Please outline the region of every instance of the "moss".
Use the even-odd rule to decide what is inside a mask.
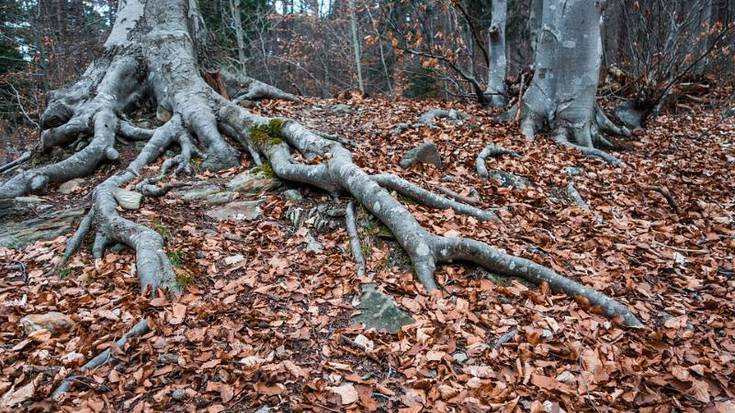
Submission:
[[[169,240],[172,238],[172,234],[170,229],[169,229],[167,225],[160,221],[155,222],[150,226],[164,238],[164,240]]]
[[[167,252],[167,255],[171,264],[176,268],[182,268],[183,266],[183,262],[185,257],[185,253],[184,252],[179,250],[174,250],[176,251],[171,251]]]
[[[267,178],[272,178],[275,176],[274,172],[270,163],[266,161],[261,165],[253,169],[257,173],[258,173]]]
[[[271,146],[279,144],[283,142],[282,137],[281,130],[284,124],[284,121],[280,119],[275,118],[266,124],[262,124],[251,127],[249,131],[250,138],[253,143],[259,146]]]
[[[62,279],[66,279],[70,274],[71,276],[72,269],[68,267],[65,267],[59,270],[59,277]]]

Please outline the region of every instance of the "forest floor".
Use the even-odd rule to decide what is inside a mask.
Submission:
[[[252,221],[215,221],[205,214],[213,207],[173,195],[145,200],[141,209],[124,215],[153,227],[166,237],[166,249],[187,289],[179,300],[139,295],[133,252],[123,248],[95,262],[88,247],[74,255],[67,266],[58,268],[67,235],[15,250],[0,248],[0,408],[77,412],[124,411],[325,411],[508,411],[646,411],[734,412],[735,404],[735,123],[731,120],[700,136],[718,120],[715,110],[661,117],[616,153],[627,165],[618,169],[542,138],[528,143],[515,127],[496,123],[476,106],[451,104],[473,115],[460,125],[438,120],[435,127],[411,128],[396,136],[390,132],[398,123],[414,121],[425,110],[449,103],[372,99],[345,101],[308,99],[299,103],[267,102],[255,111],[295,118],[316,129],[354,140],[355,163],[372,172],[392,172],[430,189],[443,186],[468,196],[476,189],[482,208],[498,208],[500,222],[483,222],[452,212],[406,203],[422,225],[438,234],[470,236],[540,263],[628,303],[646,327],[631,331],[600,315],[579,300],[460,264],[443,266],[436,273],[443,292],[425,295],[395,243],[381,236],[379,226],[360,212],[360,229],[369,275],[357,278],[342,217],[324,213],[329,225],[319,227],[312,220],[294,229],[287,212],[327,204],[330,210],[342,210],[348,199],[333,199],[317,190],[295,186],[304,199],[285,198],[282,187],[257,194],[263,215]],[[368,330],[351,322],[363,285],[372,283],[391,297],[416,320],[395,334]],[[73,388],[58,405],[45,399],[62,380],[125,333],[142,316],[150,321],[152,332],[113,352],[118,360],[75,378]],[[488,159],[488,167],[525,177],[532,183],[525,189],[508,188],[476,176],[475,157],[488,142],[501,145],[522,155]],[[419,165],[405,171],[397,165],[403,153],[423,140],[431,140],[438,146],[445,166]],[[52,190],[41,198],[57,208],[88,203],[95,183],[114,170],[108,166],[67,195]],[[59,333],[42,330],[27,335],[20,318],[54,311],[71,316],[74,325]],[[222,182],[252,167],[245,159],[241,168],[177,179]],[[591,209],[583,209],[563,195],[570,178]],[[337,102],[352,106],[349,114],[331,110]],[[135,154],[132,146],[123,151],[123,164]],[[324,248],[306,251],[312,237]],[[566,171],[573,166],[582,170],[572,179]],[[161,159],[146,172],[157,172]]]

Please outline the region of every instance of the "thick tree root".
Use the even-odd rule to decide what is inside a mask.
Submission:
[[[437,119],[448,119],[455,122],[460,122],[470,117],[470,115],[458,110],[451,109],[449,110],[436,108],[438,109],[432,109],[420,115],[415,123],[402,123],[398,125],[393,129],[392,134],[397,135],[411,128],[419,128],[423,126],[434,127],[434,121]]]
[[[504,155],[510,155],[515,158],[519,158],[521,156],[514,151],[506,149],[502,147],[493,144],[489,144],[479,153],[476,159],[476,170],[479,176],[483,178],[489,178],[489,173],[486,166],[486,159],[489,157],[496,157]]]
[[[350,241],[350,245],[353,258],[357,266],[357,275],[361,277],[365,275],[366,271],[366,266],[365,259],[362,252],[362,249],[357,229],[355,211],[353,202],[349,202],[346,208],[346,228]]]
[[[244,75],[226,70],[222,70],[222,74],[228,94],[232,97],[232,103],[237,104],[245,100],[254,101],[264,99],[277,99],[291,101],[298,101],[298,97],[273,86]]]
[[[119,348],[123,348],[128,341],[132,338],[146,334],[150,329],[147,319],[143,319],[137,323],[119,339],[115,343],[115,347]],[[80,373],[83,373],[94,369],[114,360],[111,351],[112,347],[105,350],[84,365],[79,369]],[[70,390],[74,382],[74,376],[68,377],[51,393],[51,398],[57,400],[64,394]]]
[[[572,142],[569,139],[567,130],[565,128],[555,131],[552,139],[558,144],[570,148],[575,149],[588,156],[599,158],[614,166],[624,166],[625,164],[618,158],[606,152],[591,146],[580,145]]]
[[[279,134],[268,139],[252,139],[253,133],[249,134],[253,145],[271,162],[274,173],[282,179],[305,183],[321,188],[331,193],[345,192],[351,195],[390,229],[413,263],[417,277],[428,291],[439,288],[433,276],[438,263],[460,260],[474,262],[490,270],[503,275],[520,277],[535,283],[547,283],[553,288],[574,296],[582,296],[608,316],[618,318],[628,327],[642,327],[641,323],[626,306],[603,294],[557,274],[550,269],[523,258],[511,256],[492,248],[486,244],[472,239],[443,237],[432,234],[421,227],[412,214],[382,186],[394,185],[422,198],[425,193],[415,193],[417,187],[407,187],[389,175],[370,175],[353,163],[351,154],[338,143],[326,140],[293,121],[281,119],[270,119],[254,115],[240,107],[231,104],[223,106],[219,113],[221,122],[238,131],[252,131],[267,127]],[[315,165],[298,164],[289,152],[292,147],[307,158],[321,157],[323,161]]]
[[[94,223],[97,229],[93,249],[94,258],[102,258],[107,247],[114,242],[123,243],[136,251],[136,266],[141,290],[161,288],[179,292],[180,287],[176,284],[174,272],[163,248],[164,241],[160,234],[145,226],[133,222],[120,216],[117,211],[117,202],[114,196],[114,191],[138,177],[142,168],[158,158],[177,137],[183,150],[188,143],[179,114],[174,116],[166,124],[157,129],[135,160],[123,171],[107,179],[95,189],[93,197],[93,207],[69,241],[64,256],[65,261],[77,248]]]
[[[574,181],[570,179],[566,189],[567,193],[572,200],[582,209],[591,209],[587,203],[578,191],[574,185]]]

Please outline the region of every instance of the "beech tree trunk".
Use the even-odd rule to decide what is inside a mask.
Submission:
[[[353,48],[356,67],[358,80],[358,84],[360,92],[364,95],[365,93],[365,89],[362,70],[361,59],[361,53],[359,39],[358,34],[357,21],[354,0],[349,0],[349,6],[351,29]]]
[[[507,68],[506,45],[506,36],[505,36],[507,17],[507,0],[492,0],[492,19],[488,34],[489,70],[487,87],[485,93],[486,100],[494,107],[503,107],[506,103],[506,84]]]
[[[531,140],[540,131],[551,131],[557,141],[566,145],[572,145],[591,155],[600,157],[612,163],[619,163],[618,159],[593,149],[597,145],[609,145],[600,133],[600,129],[613,134],[628,134],[626,130],[618,128],[605,116],[596,104],[596,98],[602,54],[602,47],[600,30],[601,14],[604,1],[578,0],[544,0],[541,21],[535,53],[534,76],[522,99],[521,112],[521,128],[524,135]]]
[[[432,207],[450,209],[484,220],[492,219],[495,214],[445,198],[391,174],[369,174],[352,161],[352,154],[338,142],[324,137],[289,119],[258,116],[220,95],[202,79],[197,59],[197,44],[204,39],[200,17],[195,0],[121,0],[116,22],[106,43],[104,55],[92,64],[78,82],[49,95],[49,105],[42,117],[42,148],[67,147],[80,135],[90,138],[88,144],[62,161],[22,172],[0,185],[0,198],[9,198],[45,190],[50,183],[58,183],[93,173],[101,162],[117,162],[116,137],[147,142],[136,158],[96,187],[89,212],[67,244],[64,261],[81,245],[87,233],[95,231],[93,255],[101,259],[110,243],[122,243],[135,250],[137,272],[142,290],[160,288],[177,291],[174,274],[165,252],[164,240],[157,232],[118,214],[115,193],[120,187],[136,182],[135,188],[146,196],[163,196],[170,187],[157,185],[161,178],[141,178],[144,168],[157,159],[175,142],[181,153],[164,161],[161,172],[191,173],[189,163],[193,157],[204,157],[204,167],[216,170],[240,165],[241,150],[251,156],[254,162],[268,162],[276,176],[282,180],[314,186],[329,193],[352,197],[388,227],[413,263],[417,278],[428,292],[439,287],[433,277],[437,264],[468,260],[501,275],[520,277],[536,283],[547,283],[552,288],[576,297],[581,296],[604,313],[631,327],[642,325],[628,307],[610,297],[527,259],[510,255],[473,239],[435,235],[421,226],[414,216],[389,190]],[[139,128],[120,117],[139,107],[143,99],[151,99],[163,125],[153,130]],[[293,96],[261,82],[236,77],[225,83],[247,86],[247,98],[289,98]]]

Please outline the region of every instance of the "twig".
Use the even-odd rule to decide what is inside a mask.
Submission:
[[[346,208],[346,226],[347,232],[350,238],[350,244],[353,258],[358,266],[357,273],[360,278],[366,274],[366,268],[365,259],[362,252],[359,236],[357,231],[354,206],[353,202],[349,202]]]
[[[653,243],[662,247],[668,248],[675,251],[692,253],[701,254],[709,254],[710,252],[709,250],[699,249],[701,250],[690,249],[671,246],[654,240]]]
[[[515,327],[509,331],[498,338],[494,344],[493,345],[493,349],[497,349],[507,343],[515,337],[518,331],[516,327]]]
[[[12,169],[25,162],[30,159],[32,154],[31,151],[26,151],[17,159],[13,161],[9,162],[4,165],[0,166],[0,173],[11,170]]]
[[[436,186],[436,190],[441,193],[455,199],[455,200],[472,205],[478,204],[481,200],[477,198],[465,196],[450,189],[446,187],[442,186]]]
[[[114,343],[116,347],[121,348],[127,343],[130,338],[146,334],[150,329],[147,319],[144,318],[136,324],[118,340]],[[99,354],[80,368],[79,371],[82,373],[94,369],[103,365],[110,361],[112,358],[111,350],[112,346]],[[69,376],[54,391],[51,396],[54,399],[58,399],[60,396],[69,391],[73,383],[79,380],[74,376]]]
[[[672,209],[678,216],[680,214],[680,210],[673,196],[668,188],[659,186],[652,189],[661,194],[666,200],[668,204]]]

